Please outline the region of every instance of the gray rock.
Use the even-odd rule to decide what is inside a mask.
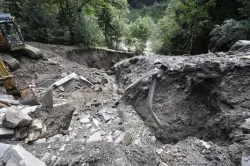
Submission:
[[[80,119],[80,123],[85,124],[92,122],[90,120],[90,115],[85,115]]]
[[[93,118],[92,121],[96,128],[99,128],[101,124],[100,123],[97,119]]]
[[[15,137],[14,136],[14,130],[13,129],[9,129],[3,128],[0,127],[0,139],[11,138]]]
[[[61,86],[59,86],[58,89],[63,92],[66,90]]]
[[[118,137],[115,141],[115,143],[120,144],[129,145],[131,142],[132,138],[132,134],[129,132],[127,131],[125,132]]]
[[[101,133],[99,132],[100,131],[96,132],[92,135],[91,135],[87,141],[87,143],[97,142],[98,141],[102,141]]]
[[[113,134],[113,139],[115,139],[119,137],[119,136],[124,132],[120,130],[116,130]]]
[[[245,120],[247,121],[241,125],[240,128],[245,132],[249,133],[250,135],[250,118]]]
[[[105,122],[107,122],[112,118],[106,113],[105,112],[101,113],[101,114]]]
[[[169,166],[167,164],[161,161],[158,166]]]
[[[23,127],[27,126],[31,124],[33,119],[27,114],[24,113],[20,110],[10,110],[6,112],[3,118],[3,122],[2,120],[3,126],[5,126],[7,128],[12,128]]]
[[[52,154],[47,152],[46,152],[42,158],[41,160],[47,165],[49,165],[51,158],[52,158]]]
[[[7,144],[4,144],[0,143],[0,162],[6,163],[6,165],[10,165],[25,166],[35,166],[33,165],[40,166],[46,166],[45,163],[34,156],[30,153],[28,152],[22,147],[18,145],[16,146],[11,146]]]
[[[116,166],[126,166],[127,165],[126,161],[127,160],[123,158],[119,158],[115,160],[113,165]]]

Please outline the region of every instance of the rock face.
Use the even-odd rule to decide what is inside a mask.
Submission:
[[[141,84],[141,86],[128,95],[127,103],[131,104],[142,118],[146,124],[160,141],[172,144],[191,136],[207,141],[212,141],[216,144],[226,146],[236,142],[242,143],[248,139],[246,131],[249,132],[249,125],[247,120],[250,116],[250,61],[250,51],[233,53],[235,52],[202,55],[189,57],[185,56],[179,56],[175,57],[167,56],[143,56],[135,57],[121,62],[115,65],[116,75],[116,79],[121,87],[126,87],[150,69],[151,69],[156,59],[162,62],[167,68],[165,73],[157,85],[154,97],[153,108],[155,113],[167,127],[159,128],[153,120],[147,109],[147,95],[151,79],[145,79]]]

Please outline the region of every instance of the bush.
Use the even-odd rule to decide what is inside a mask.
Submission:
[[[243,21],[238,21],[231,19],[230,20],[226,20],[222,25],[218,25],[212,30],[210,34],[211,38],[210,40],[209,49],[214,52],[215,51],[225,51],[229,50],[232,45],[239,40],[250,39],[250,21],[245,20]]]

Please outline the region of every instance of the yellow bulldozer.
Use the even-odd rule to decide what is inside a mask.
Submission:
[[[9,70],[15,70],[19,68],[20,64],[18,60],[14,58],[15,56],[26,55],[32,58],[39,58],[43,55],[39,49],[25,43],[22,34],[14,20],[14,18],[9,14],[0,13],[0,79],[3,86],[5,87],[7,94],[13,95],[15,97],[23,104],[31,105],[35,105],[38,104],[37,100],[31,88],[29,87],[21,88],[17,88],[14,83],[12,76],[9,74]]]

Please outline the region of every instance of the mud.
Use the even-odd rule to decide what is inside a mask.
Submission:
[[[38,43],[29,43],[43,50],[43,59],[33,60],[27,57],[18,57],[21,65],[19,69],[13,73],[16,83],[20,86],[34,85],[34,91],[40,102],[50,84],[68,74],[75,72],[92,82],[94,86],[90,87],[77,80],[70,82],[62,88],[54,90],[54,104],[67,103],[68,107],[63,107],[54,112],[43,108],[33,116],[44,120],[52,128],[48,128],[50,134],[44,138],[29,144],[22,142],[14,142],[10,140],[0,140],[2,142],[13,144],[21,144],[29,151],[48,165],[59,166],[70,165],[79,166],[83,165],[96,166],[110,165],[115,166],[158,166],[164,163],[168,165],[213,166],[217,165],[228,166],[240,165],[244,162],[248,164],[250,135],[249,130],[244,130],[240,127],[250,115],[249,96],[250,50],[244,50],[240,52],[221,53],[188,57],[184,56],[139,56],[124,60],[134,55],[106,50],[85,50],[81,48],[72,46],[45,45]],[[150,78],[144,80],[139,88],[134,89],[127,100],[118,107],[114,107],[114,103],[120,98],[124,89],[143,74],[152,69],[153,63],[157,58],[167,67],[167,71],[158,82],[153,104],[153,108],[157,115],[167,126],[161,129],[157,126],[147,111],[146,100],[150,83]],[[129,145],[115,143],[116,138],[123,132],[131,132],[132,139]],[[89,143],[87,142],[95,132],[100,132],[101,141]],[[71,127],[67,128],[60,126],[62,121],[67,123]],[[60,114],[66,114],[67,119],[62,119]],[[115,70],[115,76],[107,70]],[[111,65],[121,60],[115,66]],[[103,118],[103,112],[107,117]]]
[[[221,53],[188,57],[182,56],[173,57],[165,56],[155,56],[137,57],[121,62],[116,65],[116,78],[121,86],[127,85],[151,68],[155,60],[158,59],[168,68],[163,78],[159,80],[154,98],[154,109],[157,115],[168,127],[161,129],[155,124],[147,110],[146,103],[147,93],[149,85],[149,80],[145,80],[139,89],[131,95],[127,102],[132,105],[147,125],[161,142],[169,144],[175,144],[190,137],[194,137],[206,141],[211,141],[216,144],[223,147],[227,147],[231,145],[240,143],[242,147],[246,147],[247,137],[242,137],[242,135],[249,134],[241,130],[240,127],[250,116],[250,112],[248,106],[249,96],[250,90],[248,86],[250,82],[249,75],[250,72],[249,67],[250,63],[249,56],[250,54],[248,50],[244,52],[237,52]],[[236,164],[240,164],[240,158],[238,158]]]

